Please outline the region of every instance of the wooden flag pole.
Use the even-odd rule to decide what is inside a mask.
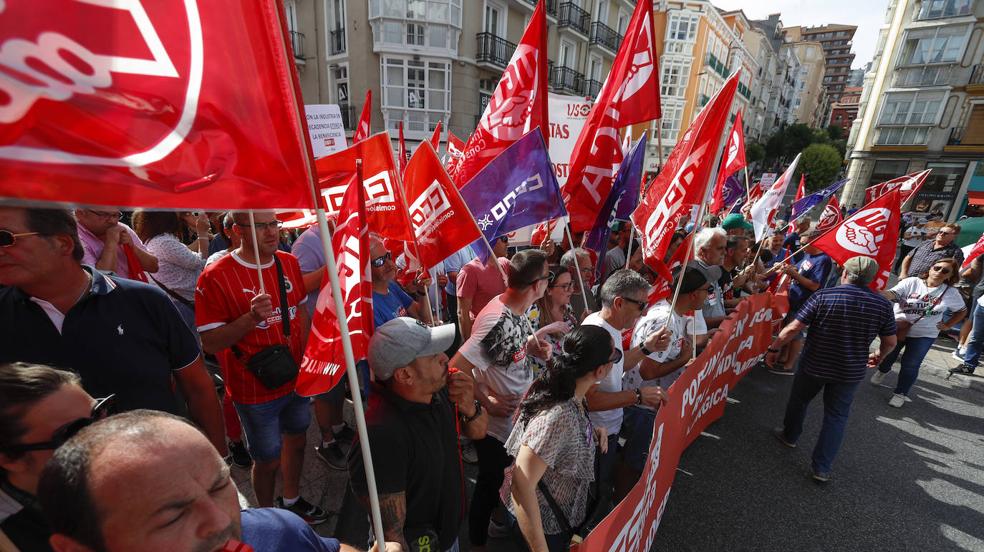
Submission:
[[[254,217],[254,212],[251,208],[248,212],[249,221],[256,265],[259,282],[259,294],[266,294],[265,289],[260,258],[260,255]]]

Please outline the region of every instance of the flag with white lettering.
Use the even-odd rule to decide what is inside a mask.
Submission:
[[[900,199],[903,206],[922,186],[932,169],[927,169],[922,171],[901,176],[894,179],[871,186],[865,190],[865,203],[869,203],[889,192],[896,189],[901,189]]]
[[[725,149],[721,170],[718,175],[718,181],[715,186],[712,202],[708,212],[717,213],[733,204],[738,198],[734,195],[731,202],[728,201],[726,188],[729,182],[738,180],[732,178],[735,173],[746,166],[742,117],[742,112],[738,111]]]
[[[453,174],[454,169],[463,156],[465,142],[452,133],[449,128],[448,132],[446,147],[447,154],[443,160],[445,168],[449,175]]]
[[[332,243],[337,272],[354,359],[365,358],[373,328],[372,283],[369,264],[370,252],[364,188],[352,180],[342,199]],[[338,316],[327,271],[323,277],[311,324],[311,329],[295,386],[296,393],[301,396],[314,396],[327,392],[340,382],[345,373],[344,356]]]
[[[750,215],[754,227],[755,241],[757,242],[763,239],[773,223],[776,213],[796,169],[801,154],[797,154],[790,166],[772,185],[768,190],[764,192],[750,208]]]
[[[353,133],[352,139],[353,145],[369,137],[371,124],[372,89],[368,89],[366,95],[364,104],[360,119],[356,128]]]
[[[512,144],[486,166],[461,189],[461,195],[473,214],[480,229],[490,244],[498,237],[521,228],[567,215],[560,197],[559,186],[550,163],[546,145],[539,128],[535,129]],[[484,261],[489,255],[488,248],[482,243],[474,245],[476,252]]]
[[[819,191],[796,200],[792,207],[789,223],[791,225],[817,205],[825,201],[836,193],[839,189],[845,185],[848,179],[843,179]]]
[[[821,233],[826,232],[838,224],[843,221],[843,215],[838,201],[836,195],[833,195],[821,213],[816,228],[817,231]]]
[[[658,62],[655,51],[652,0],[639,0],[626,30],[625,36],[611,69],[574,147],[567,181],[563,189],[565,204],[569,212],[572,232],[589,231],[610,191],[623,156],[618,134],[618,129],[632,124],[661,118]]]

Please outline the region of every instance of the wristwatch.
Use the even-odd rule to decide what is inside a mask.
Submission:
[[[642,405],[643,400],[641,391],[640,387],[635,389],[636,397],[636,405]]]
[[[474,402],[475,409],[474,413],[470,416],[464,416],[463,414],[459,414],[460,419],[463,423],[467,424],[473,421],[481,415],[482,411],[482,407],[481,403],[476,399]]]
[[[768,353],[779,353],[780,351],[779,349],[775,349],[775,348],[770,347],[766,349]]]
[[[651,352],[644,344],[640,346],[640,351],[646,356],[648,356],[652,354],[652,350]]]

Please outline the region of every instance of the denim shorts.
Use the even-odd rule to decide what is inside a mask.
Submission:
[[[233,403],[241,421],[244,436],[249,453],[256,462],[264,463],[279,460],[281,451],[283,435],[305,434],[311,421],[310,398],[301,397],[292,392],[282,397],[265,403],[253,404]]]
[[[634,406],[624,408],[623,424],[620,433],[625,440],[622,450],[624,463],[636,471],[641,472],[645,466],[649,454],[656,414],[654,410],[647,409]]]

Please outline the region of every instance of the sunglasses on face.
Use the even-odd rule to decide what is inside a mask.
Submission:
[[[282,227],[283,223],[277,219],[273,221],[264,223],[262,222],[255,222],[252,226],[258,232],[261,232],[266,229],[278,230]],[[251,226],[250,224],[246,224],[234,223],[238,226],[242,228],[250,228]]]
[[[371,259],[372,266],[376,268],[382,268],[388,260],[389,260],[393,257],[389,251],[383,255],[379,257]]]
[[[623,357],[622,351],[616,348],[617,349],[613,349],[612,355],[610,356],[609,361],[611,363],[617,363],[621,361]]]
[[[933,271],[938,272],[942,274],[949,274],[950,272],[950,268],[946,266],[933,266],[932,269]]]
[[[0,230],[0,247],[10,247],[16,244],[18,238],[39,235],[41,233],[35,232],[13,233],[7,230]]]
[[[647,308],[648,304],[646,301],[637,300],[622,296],[622,299],[636,305],[639,309],[644,311]]]
[[[956,235],[956,232],[951,232],[941,231],[937,233],[940,235],[946,236],[951,235]]]
[[[115,402],[115,393],[103,398],[97,399],[88,418],[80,418],[56,429],[50,440],[45,442],[16,444],[6,448],[5,452],[16,454],[25,452],[56,449],[66,442],[84,428],[93,423],[109,416]]]

